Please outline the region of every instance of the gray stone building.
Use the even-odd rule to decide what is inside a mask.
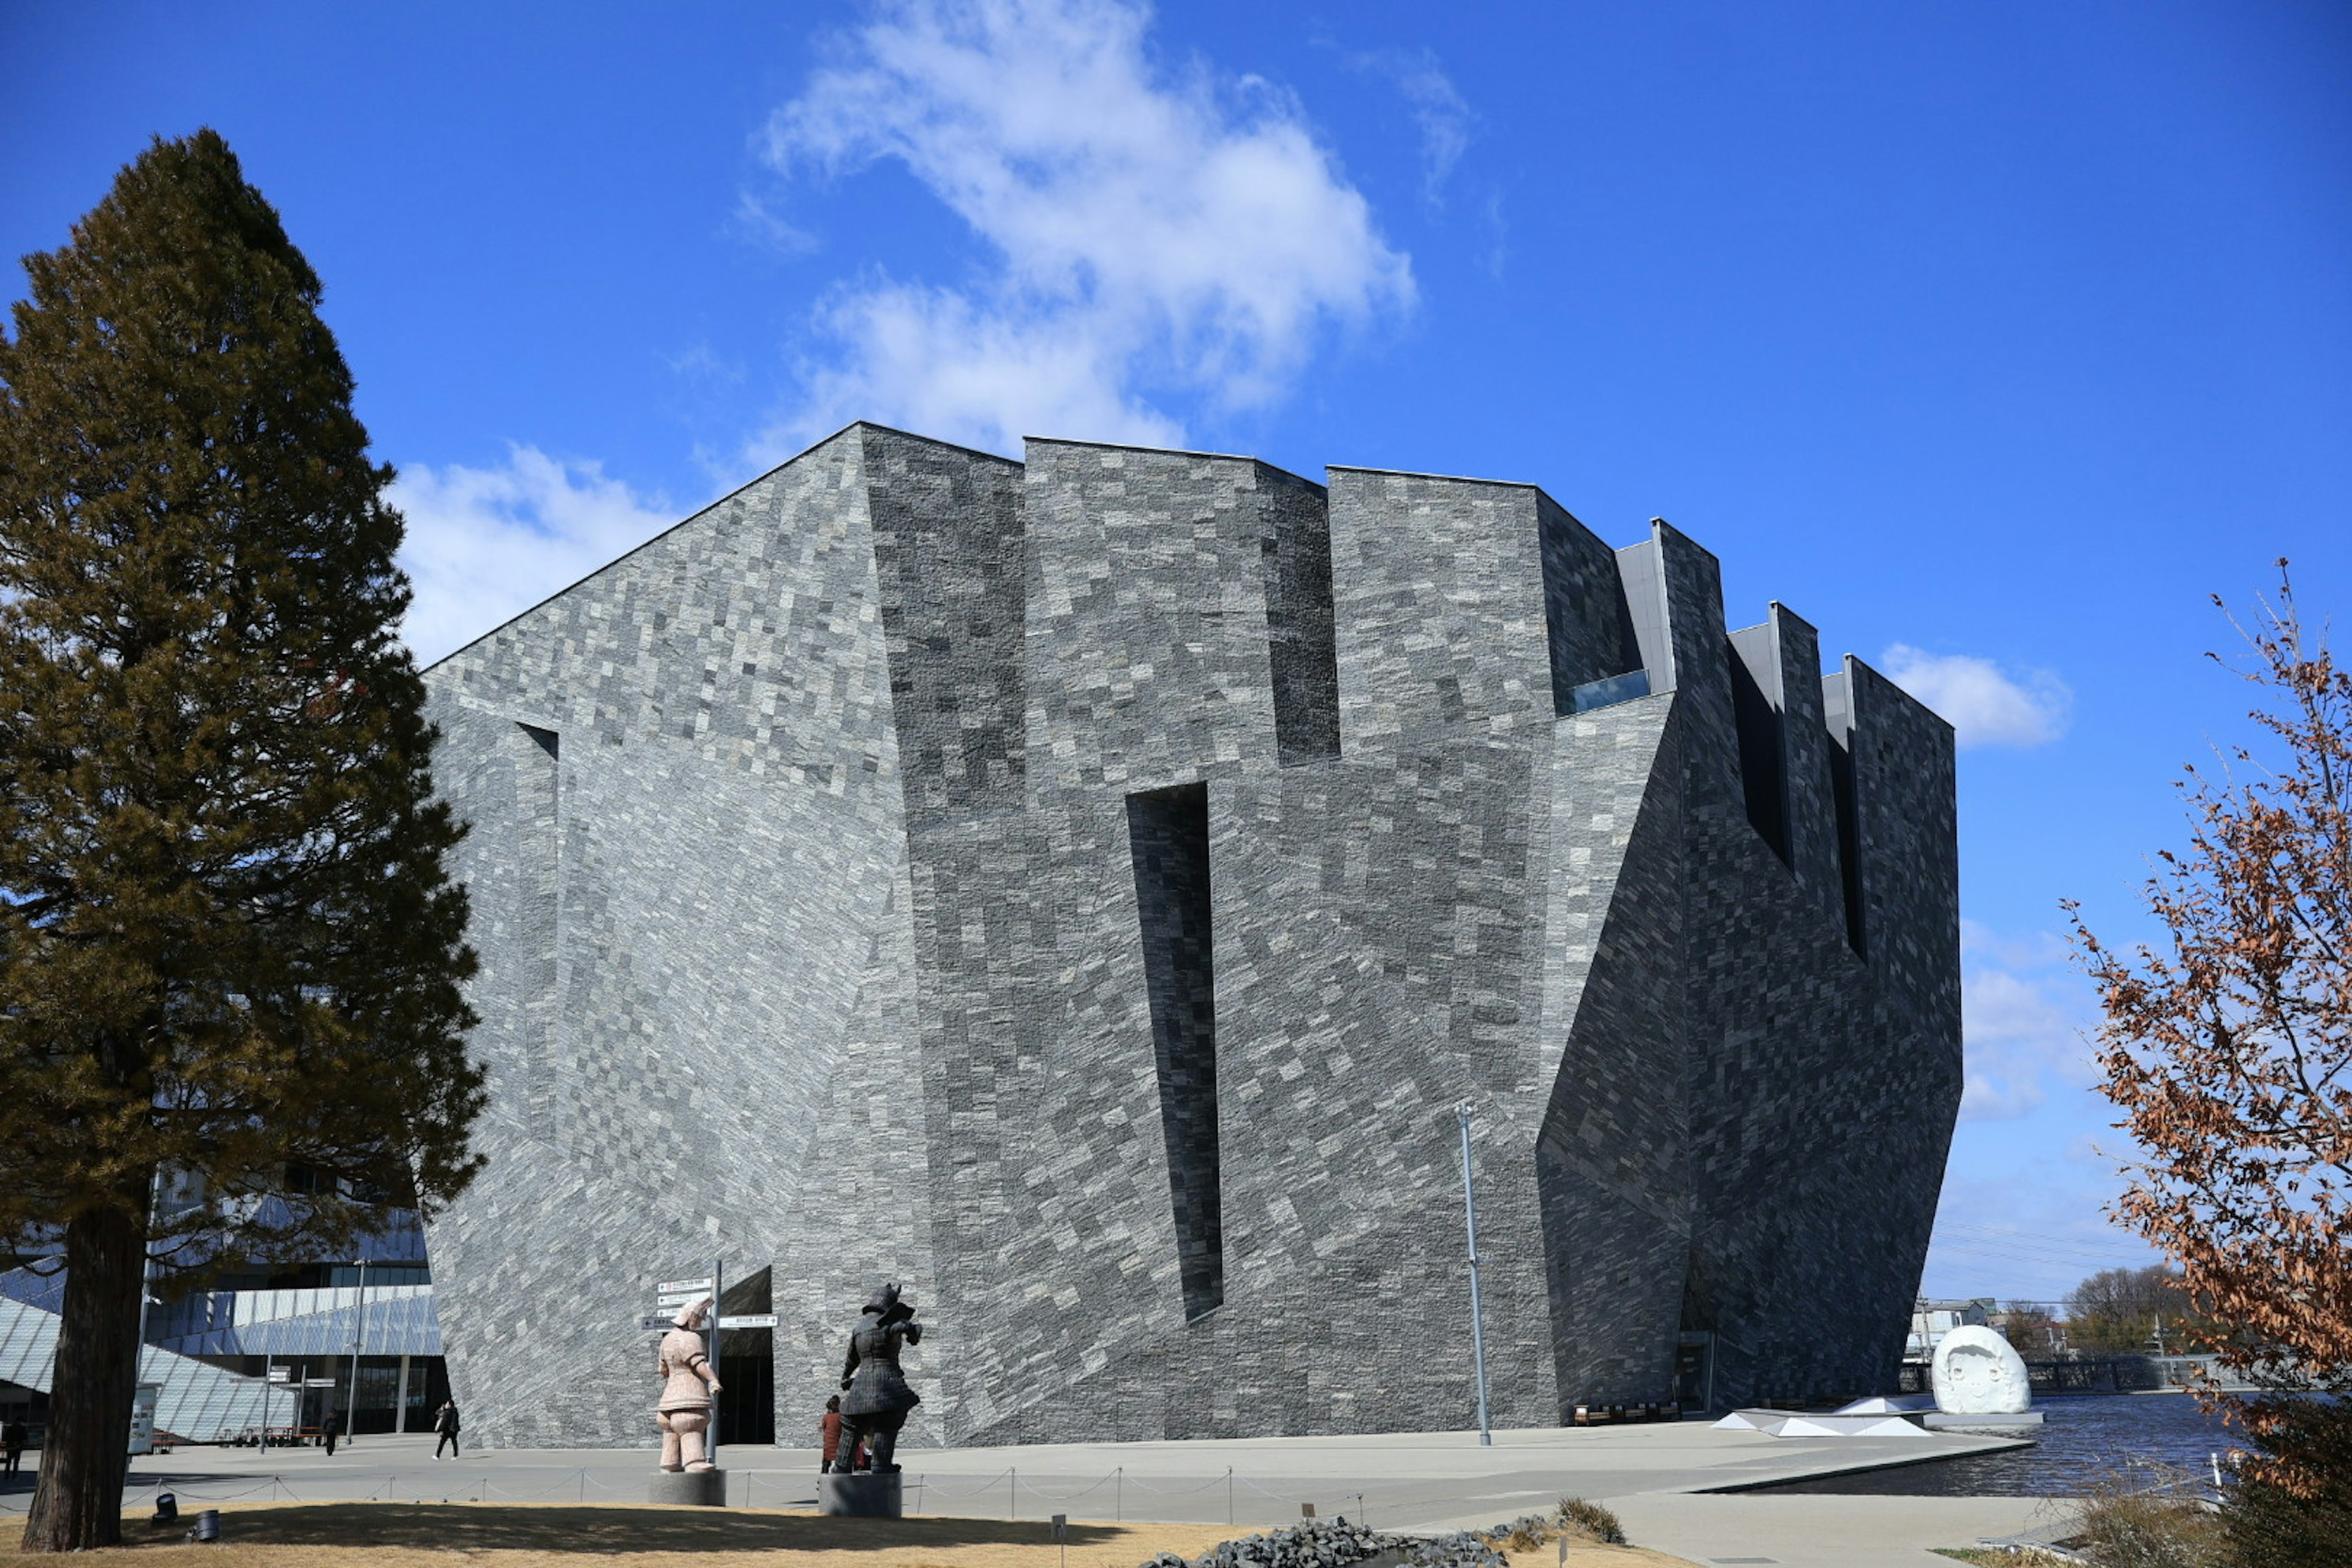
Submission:
[[[474,826],[460,858],[474,899],[478,1048],[493,1073],[485,1175],[429,1236],[450,1376],[471,1431],[494,1444],[649,1444],[651,1287],[725,1260],[730,1311],[773,1310],[778,1326],[725,1336],[734,1426],[771,1399],[781,1440],[807,1444],[866,1288],[900,1279],[932,1327],[908,1369],[924,1399],[908,1438],[958,1443],[1460,1428],[1475,1421],[1456,1118],[1473,1101],[1494,1420],[1556,1424],[1579,1403],[1696,1397],[1716,1406],[1892,1389],[1960,1091],[1954,775],[1948,727],[1856,659],[1823,678],[1813,628],[1784,608],[1727,635],[1715,558],[1665,523],[1613,550],[1534,486],[1345,468],[1320,486],[1244,458],[1033,440],[1021,464],[863,424],[848,428],[433,668],[442,787]]]

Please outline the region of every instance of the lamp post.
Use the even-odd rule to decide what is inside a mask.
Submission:
[[[367,1260],[363,1253],[357,1258],[358,1281],[358,1296],[355,1307],[354,1331],[344,1423],[347,1436],[355,1436],[356,1414],[356,1383],[363,1341]]]
[[[1465,1223],[1467,1241],[1480,1439],[1482,1446],[1491,1446],[1486,1360],[1484,1349],[1483,1321],[1475,1221],[1475,1194],[1472,1175],[1471,1101],[1465,1099],[1454,1107],[1459,1120],[1465,1205]]]

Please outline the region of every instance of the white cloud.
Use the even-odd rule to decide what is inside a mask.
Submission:
[[[2097,1077],[2087,1037],[2095,1006],[2080,976],[2066,968],[2069,953],[2063,941],[2044,931],[2024,939],[2004,936],[1975,921],[1961,922],[1963,962],[1962,1017],[1965,1069],[1961,1121],[1991,1121],[2024,1116],[2046,1101],[2050,1079],[2080,1089]]]
[[[1960,947],[1965,960],[1989,960],[2010,968],[2034,968],[2071,963],[2071,950],[2065,940],[2045,930],[2022,938],[2008,935],[1985,923],[1963,916],[1959,922]]]
[[[1008,452],[1024,434],[1177,443],[1181,423],[1147,400],[1147,388],[1197,394],[1219,410],[1264,406],[1289,389],[1322,332],[1402,313],[1414,300],[1409,258],[1384,243],[1363,195],[1348,184],[1289,98],[1256,79],[1222,79],[1202,66],[1176,75],[1158,67],[1146,50],[1147,9],[1122,0],[894,0],[846,40],[846,52],[771,119],[767,158],[779,172],[842,174],[896,160],[971,228],[990,256],[978,275],[953,284],[872,274],[837,286],[814,318],[831,356],[804,368],[805,395],[766,436],[766,455],[781,453],[853,418],[870,417]]]
[[[510,445],[507,463],[495,468],[406,465],[389,495],[408,523],[401,561],[415,585],[415,599],[403,630],[421,663],[436,660],[641,543],[678,519],[661,497],[641,497],[622,481],[604,477],[598,463],[552,458],[534,447]]]
[[[2053,741],[2063,734],[2071,714],[2072,693],[2063,682],[2048,672],[2030,672],[2021,679],[2005,673],[1990,659],[1967,655],[1936,655],[1898,642],[1885,650],[1883,661],[1888,678],[1954,725],[1958,747],[1992,746],[2032,747]]]
[[[1443,206],[1443,188],[1471,141],[1476,117],[1431,51],[1425,48],[1415,51],[1394,50],[1356,57],[1358,66],[1390,78],[1411,107],[1421,139],[1424,199],[1433,206]]]
[[[2080,1050],[2073,1019],[2034,984],[2005,970],[1979,967],[1964,975],[1962,998],[1965,1084],[1960,1117],[1963,1121],[1997,1120],[2024,1115],[2045,1100],[2044,1074]]]

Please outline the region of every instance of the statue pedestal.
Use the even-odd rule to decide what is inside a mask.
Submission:
[[[902,1516],[901,1474],[895,1472],[821,1473],[819,1477],[818,1511],[824,1515],[895,1519]]]
[[[722,1468],[702,1471],[656,1471],[652,1477],[649,1497],[650,1503],[720,1507],[726,1506],[726,1473]]]

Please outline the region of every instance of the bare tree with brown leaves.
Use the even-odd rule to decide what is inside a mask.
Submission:
[[[2103,944],[2074,914],[2075,940],[2102,998],[2102,1085],[2144,1156],[2132,1163],[2116,1215],[2180,1266],[2188,1291],[2215,1328],[2201,1336],[2224,1366],[2271,1390],[2352,1392],[2352,677],[2301,623],[2283,559],[2279,596],[2239,627],[2253,657],[2236,668],[2257,690],[2258,748],[2230,748],[2214,772],[2189,767],[2182,780],[2192,831],[2183,852],[2164,852],[2146,895],[2165,937],[2127,955]],[[2256,1436],[2267,1480],[2308,1496],[2330,1483],[2294,1454],[2262,1440],[2292,1426],[2277,1401],[2229,1399],[2208,1391]]]

